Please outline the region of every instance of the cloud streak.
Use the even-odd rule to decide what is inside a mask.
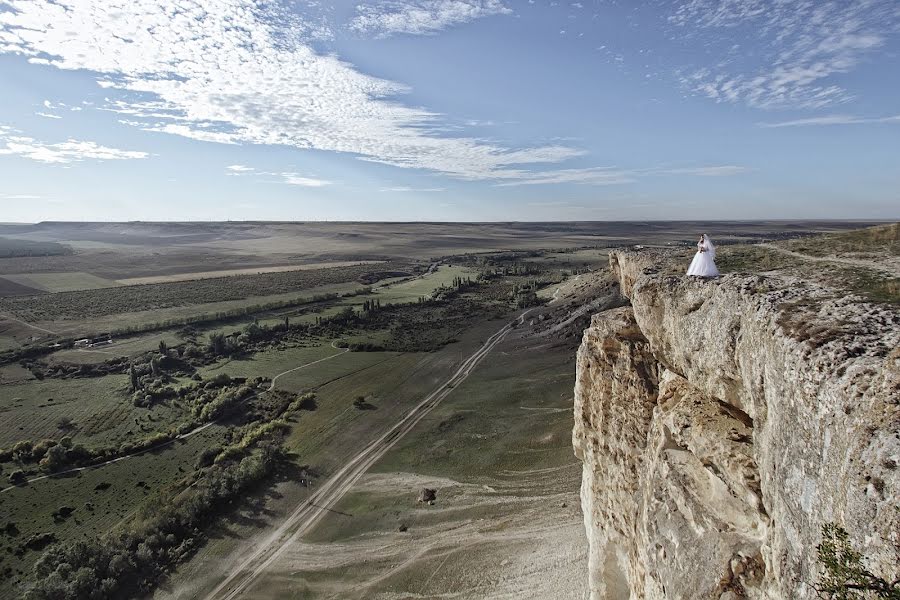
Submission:
[[[778,122],[762,122],[758,124],[760,127],[769,128],[798,127],[821,126],[847,125],[868,124],[900,124],[900,115],[881,117],[863,117],[848,115],[831,115],[827,116],[809,118]]]
[[[416,1],[392,1],[367,4],[362,4],[357,7],[357,14],[349,25],[350,29],[360,33],[368,34],[383,38],[398,34],[423,35],[432,35],[450,27],[476,20],[480,18],[502,14],[508,14],[512,12],[501,0],[418,0]]]
[[[717,177],[738,175],[750,171],[746,167],[730,165],[681,168],[622,169],[614,167],[595,167],[576,169],[563,169],[551,171],[525,174],[515,180],[497,184],[498,187],[504,187],[528,185],[576,184],[600,186],[630,184],[644,178],[671,175],[681,175],[705,177]]]
[[[281,182],[289,185],[314,188],[328,186],[333,182],[322,179],[302,175],[295,172],[281,172],[261,171],[249,166],[236,164],[227,166],[226,171],[228,175],[241,176],[248,175],[267,176],[280,178]]]
[[[48,143],[23,135],[7,126],[0,126],[0,156],[17,156],[44,163],[65,164],[87,160],[123,160],[148,158],[149,154],[145,152],[118,149],[100,145],[92,141],[83,141],[72,139],[57,143]]]
[[[308,44],[306,28],[285,26],[278,4],[243,0],[222,0],[210,3],[193,0],[5,0],[12,10],[0,13],[0,52],[20,53],[37,62],[61,69],[92,71],[111,97],[105,108],[122,114],[125,123],[147,130],[215,143],[275,145],[352,154],[363,160],[399,167],[433,171],[466,180],[510,179],[523,175],[523,166],[564,161],[583,152],[560,144],[516,149],[470,137],[448,137],[439,133],[445,120],[440,114],[402,104],[399,99],[407,90],[403,85],[366,75],[336,57],[319,55]],[[500,10],[499,6],[487,3],[480,10]]]

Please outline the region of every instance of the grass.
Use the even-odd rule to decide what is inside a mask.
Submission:
[[[889,276],[871,269],[836,266],[828,270],[828,279],[839,288],[851,291],[873,302],[900,304],[900,278]]]
[[[3,275],[3,278],[25,286],[52,293],[106,288],[115,287],[120,284],[114,281],[84,272],[64,272],[62,273],[40,273]]]
[[[343,352],[332,347],[329,341],[322,341],[316,345],[282,349],[273,348],[257,353],[251,357],[226,361],[205,367],[198,370],[204,379],[212,377],[221,372],[226,372],[233,377],[252,377],[261,376],[271,378],[283,372],[314,361]],[[313,366],[316,373],[328,362]],[[286,379],[280,378],[279,383]]]
[[[475,372],[372,468],[371,472],[387,474],[400,472],[477,484],[493,484],[497,478],[508,472],[556,467],[573,462],[571,451],[571,397],[574,374],[569,351],[527,348],[519,343],[505,343],[477,368]],[[415,500],[417,489],[399,489],[392,493],[373,494],[366,492],[348,494],[308,537],[308,541],[321,543],[343,541],[377,531],[394,531],[401,522],[411,527],[434,525],[436,521],[470,520],[495,516],[496,507],[468,508],[459,514],[444,510],[434,515],[422,514]],[[452,505],[446,496],[441,496],[438,501]]]
[[[470,590],[481,578],[478,571],[490,562],[494,574],[522,553],[539,552],[540,539],[529,538],[527,510],[542,510],[557,522],[571,522],[573,529],[580,529],[580,514],[560,506],[559,494],[576,503],[581,471],[571,451],[572,387],[575,375],[570,351],[529,341],[509,339],[493,351],[477,370],[371,469],[369,474],[329,512],[305,540],[313,565],[282,562],[258,580],[249,597],[331,597],[362,598],[386,595],[430,597],[458,590]],[[433,508],[415,501],[422,481],[438,489],[438,500]],[[357,547],[349,572],[344,558],[328,561],[325,557],[331,543],[342,549],[342,557]],[[479,543],[462,543],[468,530]],[[421,546],[431,549],[427,554],[415,551]],[[397,532],[402,525],[409,533]]]
[[[893,256],[900,256],[900,222],[863,229],[789,241],[784,245],[789,249],[796,252],[818,256],[826,256],[838,254],[885,254]]]
[[[474,280],[478,276],[478,271],[464,266],[450,266],[442,265],[433,273],[409,281],[382,286],[377,286],[377,291],[369,297],[361,297],[350,299],[356,304],[361,304],[363,300],[373,298],[381,299],[382,304],[392,303],[396,304],[414,302],[421,297],[429,297],[439,288],[443,286],[450,287],[455,277],[466,278],[470,277]]]
[[[121,438],[136,426],[133,419],[146,415],[146,410],[133,407],[128,390],[128,378],[124,375],[114,375],[109,377],[65,380],[61,379],[48,379],[41,381],[33,379],[20,379],[3,385],[3,396],[0,400],[0,410],[3,416],[0,426],[0,446],[8,447],[21,440],[37,441],[43,438],[59,438],[67,434],[56,427],[59,420],[65,417],[69,418],[76,424],[69,433],[76,441],[89,445],[96,445]],[[161,418],[164,411],[160,409],[154,418]]]
[[[773,250],[753,245],[747,246],[721,246],[717,248],[715,261],[721,273],[744,272],[759,272],[776,270],[796,265],[796,259]]]
[[[31,535],[41,533],[52,533],[59,539],[76,539],[104,533],[124,524],[135,514],[141,505],[150,504],[167,489],[192,471],[197,458],[205,448],[222,442],[225,429],[213,426],[192,437],[154,453],[149,453],[97,469],[89,469],[74,475],[45,479],[0,494],[0,509],[4,523],[14,522],[19,532],[15,537],[0,533],[0,569],[11,567],[14,575],[11,579],[0,578],[0,597],[20,597],[12,591],[30,571],[31,565],[41,553],[37,551],[30,551],[21,556],[15,554],[16,548]],[[65,505],[75,509],[71,517],[63,520],[54,519],[53,512]]]

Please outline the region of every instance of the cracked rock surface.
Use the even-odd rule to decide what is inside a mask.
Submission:
[[[900,540],[900,315],[895,307],[870,303],[800,279],[785,276],[729,275],[710,281],[674,276],[659,253],[622,251],[610,254],[611,267],[631,305],[595,314],[578,351],[573,440],[576,455],[583,461],[582,504],[590,547],[589,576],[593,599],[718,598],[813,599],[818,572],[816,549],[824,522],[844,525],[870,569],[890,580],[900,577],[896,548]]]

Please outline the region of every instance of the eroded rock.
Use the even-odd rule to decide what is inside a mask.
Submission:
[[[815,551],[824,522],[843,524],[872,569],[889,579],[899,576],[894,546],[900,539],[900,469],[900,317],[894,308],[872,304],[807,283],[786,278],[732,275],[709,281],[673,276],[653,253],[611,253],[611,265],[633,306],[596,314],[578,353],[573,443],[583,466],[582,501],[590,545],[590,575],[593,598],[815,598],[811,585],[819,577]]]

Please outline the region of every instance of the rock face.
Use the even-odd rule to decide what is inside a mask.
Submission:
[[[578,353],[573,444],[583,464],[582,503],[590,546],[590,579],[593,599],[652,598],[719,598],[812,599],[819,572],[815,553],[823,524],[834,521],[847,529],[871,570],[890,580],[900,577],[896,548],[900,540],[900,314],[890,307],[868,304],[827,289],[776,277],[729,275],[710,281],[668,276],[657,255],[621,251],[610,255],[611,266],[632,306],[595,314]]]

